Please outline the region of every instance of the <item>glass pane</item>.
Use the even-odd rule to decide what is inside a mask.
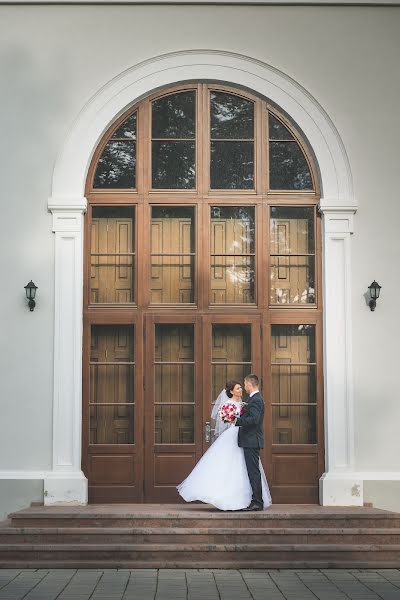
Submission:
[[[211,189],[254,189],[254,142],[231,142],[211,141],[211,148],[210,165]]]
[[[93,188],[99,188],[134,189],[136,185],[136,143],[129,141],[109,141],[106,145],[98,161],[94,179]]]
[[[91,363],[90,368],[90,403],[97,404],[111,403],[115,404],[122,403],[134,403],[134,365],[119,364],[96,365]]]
[[[90,444],[134,444],[134,405],[126,405],[104,406],[98,405],[96,406],[90,406]]]
[[[195,216],[194,208],[188,207],[152,207],[152,216],[151,245],[152,256],[151,261],[151,303],[194,303],[195,257],[190,255],[195,249],[195,228],[194,224]]]
[[[251,372],[251,325],[247,324],[212,324],[212,400],[214,401],[224,387],[226,382],[233,379],[242,382],[245,376]]]
[[[254,207],[211,207],[211,253],[225,253],[238,255],[243,254],[252,254],[255,250],[255,230]]]
[[[253,102],[232,94],[221,92],[212,92],[210,96],[211,126],[211,139],[254,139],[254,104]]]
[[[273,444],[314,444],[317,442],[316,429],[316,407],[312,406],[296,406],[284,407],[272,406]]]
[[[194,405],[173,406],[169,405],[163,406],[155,405],[155,444],[189,444],[194,443]]]
[[[131,255],[135,250],[135,217],[134,208],[118,206],[112,207],[103,207],[98,206],[93,207],[91,227],[91,258],[90,281],[90,303],[130,303],[135,301],[134,287],[135,275],[135,257]]]
[[[312,179],[308,164],[300,147],[296,142],[279,142],[271,141],[269,145],[270,154],[269,158],[270,176],[270,190],[313,190]]]
[[[271,257],[270,270],[270,278],[271,282],[270,293],[270,304],[315,304],[315,264],[314,257],[295,256],[291,257]]]
[[[195,188],[195,143],[183,141],[152,141],[152,187],[155,189],[191,189]]]
[[[194,403],[195,399],[194,390],[194,364],[169,364],[165,365],[155,364],[155,402],[160,402],[167,403],[171,402]]]
[[[282,364],[276,365],[272,365],[272,392],[271,403],[316,403],[316,365],[306,366],[307,365],[299,366],[284,363],[287,359],[282,358],[276,362],[282,362]]]
[[[294,140],[294,138],[290,131],[287,129],[285,125],[270,113],[269,114],[269,140]]]
[[[314,254],[315,250],[314,227],[314,207],[272,207],[270,215],[270,250],[271,254]]]
[[[215,304],[255,303],[255,280],[254,257],[226,256],[211,256],[211,270],[210,303]]]
[[[134,140],[136,140],[137,113],[134,113],[125,120],[114,133],[111,138],[128,138]]]
[[[187,138],[191,139],[195,137],[195,122],[196,110],[195,105],[196,95],[196,91],[189,91],[166,96],[152,102],[152,138]]]
[[[90,361],[105,362],[134,362],[134,330],[132,326],[128,325],[92,325],[91,330],[91,346]],[[120,402],[126,401],[121,399]]]
[[[271,363],[284,363],[288,364],[293,363],[315,363],[316,359],[315,340],[315,325],[293,325],[286,324],[282,325],[271,325]]]

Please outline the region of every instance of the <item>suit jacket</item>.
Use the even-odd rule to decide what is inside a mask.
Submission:
[[[258,391],[249,399],[247,404],[244,408],[242,415],[236,419],[236,426],[240,427],[238,435],[238,443],[239,447],[250,448],[264,448],[264,442],[263,421],[264,413],[264,401],[260,393]]]

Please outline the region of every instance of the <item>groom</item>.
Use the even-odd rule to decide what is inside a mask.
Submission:
[[[236,419],[236,426],[240,427],[238,435],[238,445],[243,448],[245,460],[252,491],[252,499],[250,505],[243,511],[258,511],[263,510],[263,504],[261,478],[259,464],[260,448],[264,447],[263,425],[264,409],[264,402],[259,390],[259,381],[257,375],[250,374],[245,377],[244,384],[245,390],[249,394],[249,398],[241,416]]]

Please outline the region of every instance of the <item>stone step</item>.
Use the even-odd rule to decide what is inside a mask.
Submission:
[[[3,544],[69,544],[118,544],[122,543],[153,544],[186,544],[190,543],[225,544],[255,543],[268,544],[349,544],[388,544],[393,545],[400,544],[400,531],[392,528],[275,528],[227,528],[223,527],[197,528],[153,528],[149,527],[135,528],[119,528],[115,527],[95,528],[84,528],[68,527],[62,528],[44,527],[40,528],[2,527],[0,531],[0,549]]]
[[[255,513],[232,512],[198,513],[172,515],[168,513],[156,515],[152,513],[101,514],[80,512],[64,513],[58,511],[45,513],[20,511],[9,515],[13,527],[44,527],[58,528],[62,527],[125,528],[151,527],[156,528],[193,528],[228,527],[243,528],[249,527],[266,528],[312,527],[327,528],[387,528],[400,529],[400,514],[386,512],[358,514],[279,514],[267,511]]]
[[[400,545],[356,544],[183,544],[166,544],[161,547],[157,544],[48,544],[22,544],[3,544],[0,549],[0,568],[10,568],[14,565],[20,568],[56,567],[86,568],[90,567],[101,568],[196,568],[202,567],[227,568],[276,568],[280,565],[287,566],[326,568],[332,567],[341,568],[400,568]]]

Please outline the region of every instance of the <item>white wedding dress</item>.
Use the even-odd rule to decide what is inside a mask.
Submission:
[[[186,502],[199,501],[210,504],[221,510],[239,510],[248,506],[252,498],[252,491],[247,471],[243,449],[238,446],[238,437],[239,427],[228,424],[203,456],[186,479],[177,488],[179,493]],[[272,502],[267,480],[260,459],[260,467],[264,508],[270,506]],[[229,402],[235,402],[231,398]]]

